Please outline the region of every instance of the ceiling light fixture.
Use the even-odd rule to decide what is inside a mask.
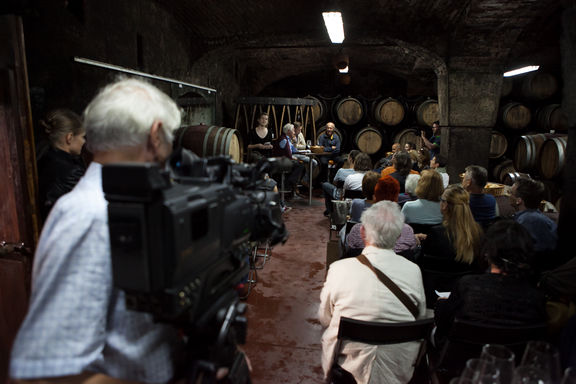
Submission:
[[[529,72],[535,71],[539,69],[539,66],[528,66],[506,72],[502,75],[505,77],[510,77],[518,75]]]
[[[332,43],[339,44],[343,42],[345,37],[343,25],[342,16],[340,12],[322,12],[325,24]]]
[[[349,68],[347,65],[345,68],[341,69],[339,69],[339,72],[342,73],[348,73],[349,69]]]

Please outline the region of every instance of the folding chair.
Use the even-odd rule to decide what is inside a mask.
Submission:
[[[420,351],[414,365],[417,368],[426,361],[426,347],[433,325],[433,318],[422,319],[410,322],[394,323],[388,323],[365,321],[357,320],[341,316],[340,320],[338,334],[338,340],[335,349],[334,358],[332,364],[332,368],[328,378],[328,383],[332,383],[332,371],[337,364],[342,345],[343,340],[362,342],[367,344],[380,345],[397,344],[412,341],[421,341]]]
[[[546,336],[547,327],[546,323],[526,326],[506,326],[490,325],[459,319],[455,319],[446,341],[442,347],[437,358],[431,358],[431,368],[433,383],[440,383],[447,382],[452,378],[460,375],[468,359],[480,357],[482,346],[486,344],[498,344],[507,346],[515,353],[518,363],[521,358],[527,341],[542,339]]]

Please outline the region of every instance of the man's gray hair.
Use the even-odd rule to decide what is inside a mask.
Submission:
[[[418,180],[422,177],[418,174],[410,174],[406,177],[405,184],[405,191],[411,195],[415,195],[415,191],[418,184]]]
[[[361,217],[361,221],[365,231],[366,241],[371,244],[379,248],[386,249],[393,249],[397,240],[401,233],[405,219],[403,214],[401,213],[399,205],[395,202],[389,201],[380,201],[364,211]]]
[[[134,78],[123,78],[104,87],[84,110],[84,123],[87,135],[87,149],[91,151],[107,151],[125,147],[139,146],[147,141],[151,126],[156,122],[161,122],[163,132],[167,141],[172,143],[174,131],[180,126],[181,118],[180,110],[174,101],[164,93],[154,86],[142,80]]]
[[[290,123],[288,123],[283,126],[283,133],[287,134],[289,132],[294,129],[294,125]]]

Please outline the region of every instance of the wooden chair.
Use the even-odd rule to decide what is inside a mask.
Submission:
[[[414,366],[417,368],[426,361],[425,355],[427,342],[433,327],[433,318],[422,319],[410,322],[394,323],[388,323],[365,321],[357,320],[341,316],[340,320],[336,346],[332,366],[332,370],[337,364],[343,340],[360,342],[368,344],[377,345],[397,344],[412,341],[421,341],[421,345],[419,353]],[[331,383],[331,371],[329,374],[328,383]]]
[[[452,378],[460,375],[468,359],[480,357],[482,346],[486,344],[498,344],[507,346],[514,352],[518,363],[521,358],[527,341],[542,339],[546,336],[547,327],[545,323],[527,326],[504,326],[488,325],[459,319],[455,319],[445,342],[437,356],[430,356],[433,383],[442,383],[447,382]]]

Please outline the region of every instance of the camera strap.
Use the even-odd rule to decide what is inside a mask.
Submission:
[[[386,275],[378,269],[374,267],[364,254],[357,256],[357,258],[361,263],[365,265],[373,271],[381,282],[398,298],[417,320],[419,312],[417,307],[404,291],[399,287]]]

